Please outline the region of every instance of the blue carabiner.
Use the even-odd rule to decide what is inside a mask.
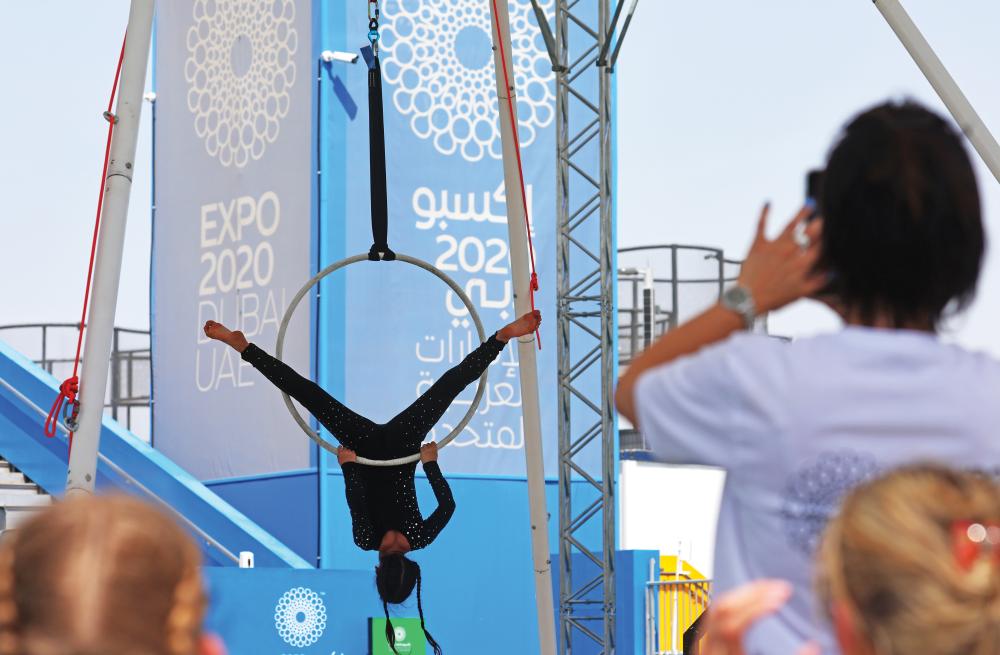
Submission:
[[[368,38],[371,43],[374,44],[380,39],[380,35],[377,29],[373,29],[368,31]]]

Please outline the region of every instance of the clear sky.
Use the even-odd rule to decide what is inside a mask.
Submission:
[[[98,0],[89,3],[46,0],[0,1],[0,59],[6,98],[0,105],[0,182],[5,206],[0,219],[0,279],[4,280],[0,297],[0,324],[31,322],[72,322],[79,319],[99,188],[107,125],[103,118],[128,16],[129,0]],[[126,327],[148,328],[148,299],[150,223],[150,123],[148,105],[144,109],[131,199],[116,325]]]
[[[641,1],[618,67],[620,245],[679,242],[721,246],[739,257],[748,241],[756,213],[765,199],[773,200],[775,226],[792,213],[802,199],[804,171],[821,163],[837,128],[855,111],[891,96],[912,96],[944,109],[870,0],[771,0],[707,2]],[[6,101],[0,104],[0,183],[5,203],[0,241],[0,323],[76,320],[81,302],[106,125],[102,117],[129,8],[127,0],[0,2],[0,50]],[[1000,4],[993,0],[908,0],[904,3],[989,126],[1000,133],[1000,89],[996,84],[996,65],[1000,58]],[[149,203],[149,111],[143,119],[118,310],[119,326],[148,327]],[[960,341],[1000,352],[995,326],[1000,316],[1000,267],[991,253],[978,303],[954,330]],[[804,333],[832,325],[825,313],[806,307],[786,312],[771,324],[782,333]],[[1000,188],[977,159],[991,238],[999,235]]]
[[[759,208],[767,198],[773,202],[772,229],[778,229],[802,204],[806,171],[823,163],[828,147],[844,121],[859,110],[892,97],[911,96],[943,112],[945,108],[870,0],[772,0],[705,2],[641,0],[619,65],[619,245],[667,242],[720,246],[740,258],[750,239]],[[1000,4],[994,0],[904,0],[904,5],[992,131],[1000,135],[1000,95],[995,67],[1000,58]],[[952,329],[959,341],[1000,354],[1000,260],[992,247],[977,303]],[[771,329],[782,334],[803,334],[837,325],[826,311],[804,303],[771,319]],[[1000,186],[975,155],[991,244],[1000,239]]]

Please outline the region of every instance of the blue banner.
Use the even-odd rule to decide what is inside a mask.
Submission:
[[[205,568],[210,603],[205,629],[222,637],[230,655],[363,655],[369,652],[368,618],[380,610],[370,572],[327,571],[292,571],[285,569],[257,569]]]
[[[493,61],[489,4],[478,0],[387,1],[382,3],[380,53],[382,61],[389,213],[389,245],[398,252],[423,259],[453,278],[471,298],[489,335],[516,318],[514,314],[496,86]],[[377,422],[388,421],[480,343],[462,301],[443,283],[423,271],[401,264],[363,263],[346,271],[343,365],[347,405]],[[539,369],[547,474],[556,476],[555,203],[555,136],[554,75],[528,0],[510,2],[513,56],[525,182],[541,290],[535,301],[544,314]],[[441,456],[447,473],[524,475],[521,397],[515,348],[509,345],[490,368],[485,396],[471,423]],[[345,255],[367,252],[372,242],[369,219],[367,152],[367,69],[361,63],[336,69],[346,94],[329,82],[323,92],[330,106],[343,106],[347,136],[332,135],[323,148],[346,148],[348,183],[345,201],[327,215],[324,224],[343,232]],[[343,42],[353,49],[366,43],[368,19],[364,2],[346,6]],[[452,405],[431,436],[442,439],[467,411],[475,389],[470,388]],[[338,100],[350,95],[361,109],[355,113]],[[553,0],[540,2],[551,13]]]
[[[311,273],[312,113],[313,90],[312,7],[310,0],[180,0],[158,4],[156,29],[155,194],[152,311],[154,383],[154,445],[201,479],[266,473],[310,466],[310,443],[290,419],[278,393],[233,350],[204,336],[200,328],[209,319],[243,331],[247,338],[273,353],[279,323],[291,298]],[[285,360],[305,374],[310,374],[309,307],[304,303],[290,327],[285,344]]]
[[[375,590],[372,571],[253,569],[204,567],[209,599],[206,630],[221,637],[230,655],[375,655],[388,652],[376,639],[383,636],[383,608]],[[485,655],[525,655],[538,652],[537,626],[529,561],[523,570],[476,565],[448,580],[443,564],[434,573],[425,569],[422,599],[426,625],[446,653]],[[644,606],[645,588],[651,561],[659,562],[656,551],[617,551],[615,557],[618,584],[616,594],[618,653],[641,653],[645,627]],[[415,594],[403,605],[390,607],[391,620],[396,631],[399,655],[422,652],[419,622],[405,620],[419,616]],[[579,575],[595,574],[594,564],[578,553],[574,557],[574,570]],[[573,652],[594,653],[597,645],[586,639],[578,639]],[[588,593],[585,598],[600,603],[600,589]],[[558,569],[553,574],[554,590],[558,598]],[[462,566],[459,560],[452,560],[452,566]]]

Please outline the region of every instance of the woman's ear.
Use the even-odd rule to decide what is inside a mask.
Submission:
[[[221,639],[216,634],[203,634],[199,640],[198,651],[198,655],[226,655],[226,649]]]

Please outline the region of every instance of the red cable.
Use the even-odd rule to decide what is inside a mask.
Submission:
[[[535,310],[534,294],[539,288],[535,262],[530,222],[527,204],[520,146],[519,142],[517,118],[512,99],[514,89],[510,82],[506,61],[506,56],[499,24],[499,17],[497,0],[492,0],[494,21],[497,33],[497,42],[499,46],[505,85],[507,92],[507,101],[514,139],[523,208],[525,218],[530,257],[531,271],[529,294],[532,311]],[[541,350],[540,332],[536,329],[535,333],[538,346]]]
[[[79,391],[78,369],[80,361],[84,329],[89,301],[103,202],[110,156],[110,150],[116,117],[112,114],[112,110],[119,82],[125,47],[125,39],[123,39],[107,110],[103,113],[109,124],[94,228],[83,305],[79,326],[73,374],[60,385],[60,392],[53,404],[44,426],[45,435],[50,438],[56,435],[59,414],[66,400],[74,407],[72,416],[74,420],[80,410],[76,398]],[[69,431],[69,447],[72,448],[73,431]]]

